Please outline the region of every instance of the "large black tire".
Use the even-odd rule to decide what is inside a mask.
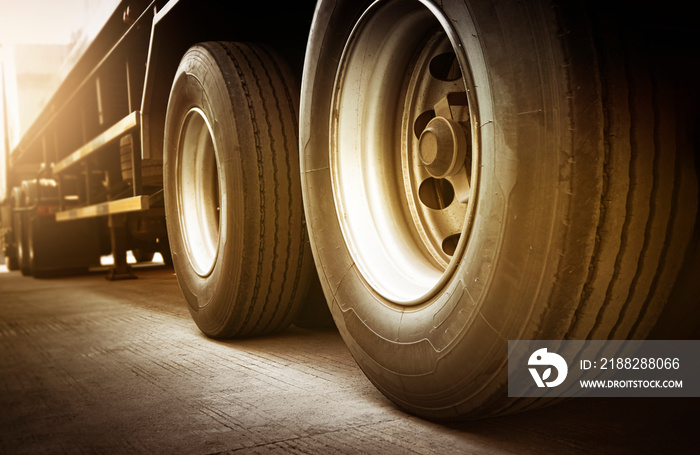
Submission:
[[[90,267],[99,265],[99,243],[95,219],[89,219],[61,222],[56,222],[52,216],[34,216],[30,218],[27,233],[29,260],[29,273],[36,278],[47,278],[87,273]]]
[[[9,272],[10,271],[15,271],[19,270],[19,260],[17,255],[16,250],[9,252],[9,254],[6,253],[4,260],[5,260],[5,265]]]
[[[57,208],[58,194],[55,184],[50,180],[31,180],[23,182],[16,192],[15,230],[20,269],[23,275],[41,278],[85,273],[91,266],[99,265],[100,254],[98,232],[95,219],[90,219],[62,222],[56,222],[52,212]]]
[[[19,270],[19,263],[18,259],[16,255],[5,255],[4,258],[5,267],[6,267],[8,271],[15,271]]]
[[[217,338],[263,334],[283,329],[292,322],[305,298],[314,270],[304,223],[299,177],[297,140],[298,90],[289,69],[269,48],[250,44],[207,42],[192,47],[181,60],[171,91],[166,117],[164,167],[166,219],[173,262],[180,286],[195,322],[206,335]]]
[[[507,340],[642,338],[653,328],[673,287],[694,229],[698,190],[687,123],[678,107],[687,93],[674,89],[673,72],[638,49],[634,38],[609,32],[610,22],[579,2],[505,1],[392,1],[320,0],[313,23],[304,72],[301,108],[302,186],[311,242],[321,282],[338,328],[359,366],[384,394],[406,410],[428,418],[447,419],[513,412],[538,403],[507,398]]]
[[[9,207],[7,207],[8,218],[12,224],[12,233],[5,239],[10,243],[6,246],[5,257],[5,264],[9,271],[15,271],[20,270],[20,264],[18,246],[18,233],[17,233],[19,221],[18,214],[14,209],[15,209],[20,199],[19,192],[19,188],[14,187],[9,200]],[[5,218],[5,214],[3,214],[3,218]]]
[[[30,216],[30,212],[26,209],[28,205],[27,197],[25,193],[26,185],[22,188],[16,186],[13,190],[14,206],[15,210],[13,213],[13,231],[16,243],[18,268],[24,276],[31,276],[30,259],[28,238],[28,231]]]

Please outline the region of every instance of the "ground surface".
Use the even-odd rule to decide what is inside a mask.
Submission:
[[[407,415],[385,399],[360,372],[336,331],[316,331],[293,328],[278,336],[220,343],[203,337],[191,321],[180,294],[172,269],[153,267],[138,270],[139,280],[109,283],[99,271],[86,276],[47,280],[24,279],[19,273],[0,273],[0,453],[175,453],[182,454],[241,453],[499,454],[588,453],[696,453],[700,445],[698,400],[630,399],[579,399],[534,412],[481,421],[442,426]]]

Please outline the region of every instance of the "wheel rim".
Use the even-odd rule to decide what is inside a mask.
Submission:
[[[217,256],[220,233],[220,199],[218,166],[211,128],[203,112],[199,109],[193,108],[186,114],[181,131],[177,154],[177,168],[178,220],[188,259],[196,273],[202,277],[211,274]]]
[[[434,297],[450,278],[464,250],[472,222],[477,189],[478,141],[476,102],[471,99],[470,82],[466,57],[454,49],[460,49],[449,22],[434,5],[418,1],[387,2],[379,0],[363,14],[355,27],[344,50],[335,80],[330,153],[332,188],[341,229],[358,270],[371,287],[388,301],[402,305],[416,305]]]

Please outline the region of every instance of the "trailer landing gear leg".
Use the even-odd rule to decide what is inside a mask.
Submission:
[[[114,259],[114,264],[108,273],[106,278],[111,281],[130,279],[136,279],[137,277],[134,273],[131,267],[126,260],[126,230],[125,232],[126,218],[124,215],[109,215],[109,225],[112,252]]]

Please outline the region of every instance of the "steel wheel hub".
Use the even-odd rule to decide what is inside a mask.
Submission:
[[[372,288],[388,301],[401,305],[413,305],[427,302],[450,278],[466,244],[475,197],[478,162],[478,132],[472,123],[467,93],[466,58],[455,53],[454,33],[445,28],[446,20],[432,3],[406,0],[395,2],[377,1],[366,11],[354,29],[342,56],[335,82],[330,150],[332,187],[341,229],[359,272]]]

